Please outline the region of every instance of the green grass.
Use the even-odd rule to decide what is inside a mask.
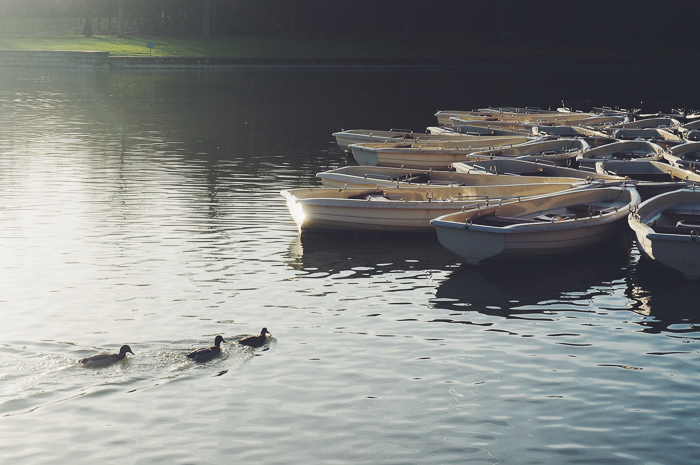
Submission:
[[[73,32],[55,32],[51,34],[0,34],[0,49],[49,50],[107,51],[114,55],[121,56],[150,55],[146,45],[147,41],[155,41],[155,48],[151,51],[153,55],[166,56],[243,57],[276,58],[280,57],[291,58],[426,58],[431,57],[446,58],[455,55],[451,53],[436,53],[432,45],[424,43],[419,44],[409,43],[393,37],[374,38],[366,40],[344,39],[268,38],[209,38],[164,36],[160,37],[130,36],[121,39],[113,35],[94,35],[88,38]],[[479,58],[485,55],[476,49],[467,55]]]
[[[82,35],[82,25],[67,19],[32,19],[0,21],[0,49],[106,51],[116,56],[153,56],[272,58],[397,59],[494,59],[498,60],[563,58],[574,59],[580,58],[614,60],[621,58],[646,60],[654,56],[672,59],[696,61],[700,56],[700,51],[677,48],[658,50],[630,45],[624,49],[586,44],[561,44],[556,41],[530,44],[516,41],[506,43],[466,34],[437,35],[423,34],[421,41],[411,42],[392,35],[371,36],[366,39],[354,38],[251,37],[229,38],[213,38],[158,36],[154,37],[130,35],[119,39],[113,31],[97,31],[97,23],[93,20],[94,37],[87,38]],[[155,41],[155,47],[151,52],[146,46],[147,41]],[[106,30],[108,22],[103,19],[101,25]],[[112,21],[112,26],[116,28],[116,21]]]

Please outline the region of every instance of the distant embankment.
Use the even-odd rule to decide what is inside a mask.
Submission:
[[[403,58],[251,58],[217,57],[173,57],[151,56],[111,56],[109,52],[68,51],[0,50],[0,66],[54,67],[60,68],[109,69],[265,69],[288,68],[346,68],[369,69],[373,68],[420,69],[457,68],[480,69],[523,69],[628,68],[641,69],[666,67],[671,68],[699,68],[700,63],[686,60],[654,61],[653,65],[645,61],[630,59],[601,60],[597,59],[504,59],[500,58],[484,59],[439,59],[423,58],[419,59]]]
[[[459,61],[432,59],[413,60],[409,59],[326,59],[304,58],[245,58],[223,57],[173,57],[151,56],[113,56],[108,52],[61,51],[7,50],[0,50],[0,66],[7,66],[106,69],[237,69],[248,68],[263,69],[286,68],[445,68],[464,67],[467,63]]]
[[[109,52],[56,51],[13,50],[0,50],[0,65],[5,66],[51,67],[74,68],[110,68],[110,56]]]

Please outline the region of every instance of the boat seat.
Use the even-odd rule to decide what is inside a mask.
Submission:
[[[656,233],[665,234],[690,235],[694,232],[696,234],[700,232],[700,226],[696,227],[680,226],[666,226],[650,224],[652,228]]]
[[[404,179],[399,178],[399,180],[409,183],[426,183],[430,182],[430,176],[426,173],[421,174],[409,175],[408,175],[403,178]]]
[[[696,219],[690,219],[692,220],[684,219],[686,220],[681,220],[676,223],[676,227],[680,227],[693,228],[697,230],[700,230],[700,222]]]
[[[576,219],[576,215],[571,215],[549,214],[544,214],[535,217],[534,219],[538,221],[547,222],[554,222],[568,220],[572,220]]]
[[[517,224],[539,223],[540,222],[532,219],[523,218],[492,215],[485,215],[472,219],[473,224],[489,226],[502,227]]]
[[[369,200],[370,197],[375,196],[383,196],[385,195],[384,191],[379,190],[381,191],[376,191],[366,192],[359,194],[349,196],[346,198],[350,199]]]
[[[545,175],[545,171],[541,169],[536,169],[532,170],[522,170],[510,172],[504,174],[516,174],[522,176],[543,176]]]
[[[431,181],[428,181],[428,184],[435,186],[452,186],[463,185],[456,182],[445,181],[441,180],[437,181],[433,180],[429,180]]]

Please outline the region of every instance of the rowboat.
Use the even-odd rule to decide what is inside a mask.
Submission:
[[[642,200],[667,192],[679,189],[691,184],[700,182],[700,174],[688,171],[662,162],[649,159],[636,159],[632,160],[609,160],[596,163],[596,171],[601,174],[605,174],[628,178],[631,184],[635,186]]]
[[[680,122],[676,119],[669,116],[657,116],[659,117],[642,118],[632,121],[625,122],[609,126],[606,130],[613,132],[619,129],[638,129],[661,128],[665,128],[674,129],[680,127]]]
[[[632,141],[619,141],[615,142],[591,149],[577,157],[576,161],[581,169],[595,170],[595,163],[607,160],[619,160],[645,158],[649,158],[654,160],[658,160],[662,158],[664,151],[662,147],[657,144],[651,142],[638,140]]]
[[[528,113],[519,113],[488,111],[467,112],[451,111],[441,111],[435,114],[438,120],[439,125],[446,126],[457,126],[467,121],[501,122],[505,124],[521,125],[525,124],[570,125],[584,126],[599,129],[609,125],[618,124],[629,120],[625,116],[617,115],[603,115],[591,113],[571,112],[550,112]]]
[[[432,232],[433,228],[430,224],[430,220],[446,213],[458,211],[463,208],[475,205],[479,202],[504,203],[528,196],[544,195],[571,189],[577,187],[572,184],[559,183],[557,184],[516,184],[496,186],[479,186],[455,188],[427,189],[407,189],[403,188],[383,189],[370,188],[348,189],[304,188],[282,191],[281,195],[286,199],[289,210],[300,231],[359,231]]]
[[[670,148],[663,156],[670,164],[682,168],[696,169],[700,163],[700,142],[696,141],[691,142],[686,142]]]
[[[690,141],[700,141],[700,119],[698,120],[694,120],[687,123],[678,128],[678,132],[682,135],[685,140]]]
[[[464,162],[453,163],[452,167],[456,172],[469,174],[476,173],[486,173],[508,175],[556,177],[584,179],[594,179],[612,182],[617,182],[624,181],[624,178],[615,175],[581,170],[573,168],[555,165],[552,161],[534,160],[534,161],[502,157],[483,157],[472,155]]]
[[[448,169],[452,163],[464,160],[466,155],[479,151],[529,142],[532,138],[524,137],[475,137],[466,139],[462,142],[438,143],[372,144],[352,144],[350,147],[357,164],[369,166],[391,166],[398,167],[407,166],[437,169]]]
[[[510,119],[514,121],[520,118],[530,119],[536,114],[541,116],[545,115],[550,116],[556,116],[558,112],[547,111],[545,114],[541,109],[518,108],[520,109],[508,108],[484,108],[486,109],[464,110],[441,110],[434,113],[439,125],[444,126],[452,126],[454,119],[471,120],[486,120],[495,121],[499,120]]]
[[[583,139],[577,138],[558,138],[553,140],[538,140],[507,147],[502,147],[479,151],[472,154],[473,157],[495,157],[516,158],[524,160],[540,160],[551,161],[561,166],[569,165],[578,157],[582,157],[590,147]]]
[[[347,166],[336,169],[317,173],[325,188],[363,188],[369,186],[379,188],[429,188],[475,186],[541,183],[566,183],[570,184],[583,182],[585,178],[542,175],[530,176],[517,176],[497,174],[482,170],[476,170],[471,174],[463,172],[375,166]],[[611,176],[600,176],[611,179],[617,179]],[[591,173],[584,173],[591,179]]]
[[[555,123],[566,124],[575,121],[584,120],[601,116],[591,113],[554,111],[525,108],[518,109],[512,108],[486,108],[472,111],[446,110],[438,111],[435,115],[440,125],[447,126],[451,126],[455,125],[455,120],[477,120],[506,121],[523,123],[528,122]],[[618,117],[612,117],[612,121],[619,121]]]
[[[698,238],[700,231],[700,192],[694,188],[689,188],[666,193],[649,199],[639,205],[637,209],[629,215],[628,222],[636,236],[637,247],[643,257],[676,270],[683,274],[686,279],[700,279],[700,242]]]
[[[532,135],[531,129],[521,125],[505,125],[491,124],[499,122],[476,122],[468,121],[464,122],[460,121],[455,121],[454,126],[432,126],[427,128],[428,133],[438,136],[454,134],[455,133],[483,136],[528,136]]]
[[[443,131],[434,134],[429,132],[422,133],[399,129],[381,130],[356,129],[354,130],[345,130],[333,133],[337,144],[340,149],[347,152],[351,152],[350,145],[354,144],[369,143],[386,143],[390,144],[405,143],[429,143],[462,142],[470,140],[468,137],[474,138],[478,134],[462,134],[459,130]]]
[[[483,205],[460,212],[447,214],[430,221],[436,228],[439,241],[448,249],[460,256],[468,265],[477,265],[484,262],[514,259],[551,257],[582,250],[604,241],[616,232],[620,224],[640,201],[639,194],[632,187],[600,187],[582,189],[518,201],[501,205]]]
[[[642,129],[626,128],[612,131],[611,136],[618,140],[635,140],[639,139],[653,142],[665,148],[672,147],[686,141],[681,137],[668,130],[659,128],[646,128]]]
[[[536,125],[529,125],[533,134],[536,135],[546,135],[564,137],[579,137],[584,139],[587,143],[594,147],[615,141],[613,137],[600,131],[581,126],[563,125]]]

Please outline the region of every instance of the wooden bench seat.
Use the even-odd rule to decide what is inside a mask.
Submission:
[[[519,224],[538,223],[538,221],[531,219],[512,217],[493,215],[487,215],[479,217],[473,219],[471,223],[475,224],[489,226],[502,227],[511,225],[515,224]]]
[[[700,232],[700,227],[678,226],[668,226],[654,225],[650,225],[656,233],[665,234],[687,235],[691,235],[694,230],[696,234]]]

